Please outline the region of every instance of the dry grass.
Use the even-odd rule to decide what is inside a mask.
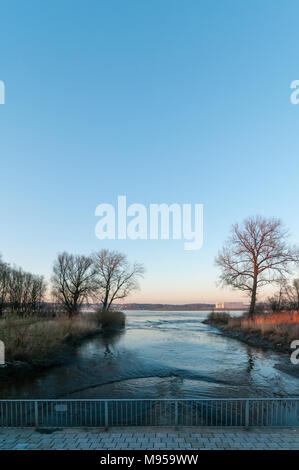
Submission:
[[[209,323],[222,325],[225,329],[239,331],[250,334],[257,334],[268,339],[273,343],[278,344],[289,344],[294,340],[299,339],[299,312],[294,311],[292,312],[284,312],[256,315],[253,319],[249,319],[246,314],[239,317],[233,317],[226,313],[224,316],[222,312],[213,312],[209,315],[208,320]]]
[[[68,341],[81,339],[94,333],[99,329],[96,319],[94,315],[81,315],[72,319],[61,317],[53,319],[43,319],[33,316],[19,317],[15,315],[8,315],[7,317],[0,320],[0,339],[4,341],[6,360],[9,361],[17,360],[26,361],[36,360],[44,358],[59,350]]]
[[[239,329],[248,333],[254,332],[266,337],[270,337],[271,342],[288,344],[295,339],[299,339],[299,312],[280,312],[276,313],[263,315],[256,315],[253,319],[249,319],[247,316],[236,318],[230,318],[227,324],[227,328],[232,329]]]

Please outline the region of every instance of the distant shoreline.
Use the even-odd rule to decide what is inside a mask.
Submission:
[[[124,311],[130,311],[134,310],[139,311],[149,311],[147,310],[154,311],[213,311],[228,311],[226,310],[233,311],[238,311],[242,312],[246,310],[244,306],[244,309],[236,308],[219,308],[207,307],[195,308],[187,307],[181,306],[183,307],[160,307],[162,308],[156,307],[149,307],[145,308],[137,307],[125,307],[127,308],[122,307],[121,310]]]

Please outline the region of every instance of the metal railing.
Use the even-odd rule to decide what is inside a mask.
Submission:
[[[95,427],[130,426],[235,426],[241,427],[260,426],[271,426],[288,427],[299,426],[299,398],[247,399],[213,399],[206,398],[202,399],[101,399],[91,400],[87,399],[67,400],[0,400],[0,427]]]

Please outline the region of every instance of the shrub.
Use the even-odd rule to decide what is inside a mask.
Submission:
[[[231,318],[230,314],[226,312],[213,312],[215,311],[208,313],[207,321],[208,323],[225,325],[228,324],[228,323]]]
[[[123,328],[125,325],[125,315],[123,312],[110,310],[98,310],[96,314],[97,320],[100,325],[104,328]]]

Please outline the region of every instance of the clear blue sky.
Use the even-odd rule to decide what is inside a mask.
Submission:
[[[299,1],[260,0],[116,1],[11,1],[0,1],[0,79],[6,84],[6,104],[0,106],[1,208],[0,252],[7,261],[49,277],[55,255],[62,250],[85,254],[103,247],[124,251],[130,259],[144,262],[147,272],[141,291],[130,300],[160,302],[189,302],[239,299],[239,295],[216,287],[217,270],[214,265],[214,258],[228,234],[231,224],[253,214],[281,217],[292,232],[293,240],[298,242],[299,107],[290,103],[290,83],[299,77],[298,47],[299,41]],[[127,194],[128,203],[204,203],[204,244],[200,251],[183,251],[182,241],[100,241],[95,236],[95,207],[102,202],[116,203],[117,195]]]

